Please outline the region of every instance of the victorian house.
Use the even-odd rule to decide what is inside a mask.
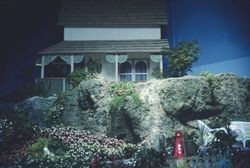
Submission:
[[[72,72],[77,68],[82,68],[88,70],[86,66],[90,59],[98,59],[102,65],[101,73],[107,80],[114,81],[133,81],[137,82],[149,80],[153,69],[157,67],[161,70],[163,69],[163,64],[161,52],[162,47],[168,47],[168,40],[163,38],[167,25],[167,10],[166,0],[63,0],[58,19],[58,25],[63,26],[64,30],[64,40],[54,45],[39,52],[41,71],[41,78],[48,80],[59,79],[60,75],[55,74],[51,76],[47,71],[49,68],[53,70],[52,66],[55,65],[61,61],[68,65],[68,72]],[[65,90],[65,82],[64,78],[60,78],[62,82],[62,90]]]

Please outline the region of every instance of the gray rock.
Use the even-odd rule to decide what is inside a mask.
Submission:
[[[28,119],[32,122],[30,123],[35,124],[41,126],[45,126],[44,120],[44,117],[50,108],[52,108],[54,104],[57,99],[55,96],[46,98],[37,96],[34,96],[23,101],[16,103],[11,103],[3,105],[0,108],[2,110],[6,109],[10,109],[14,111],[19,111],[19,110],[28,112]]]
[[[114,95],[111,93],[111,83],[106,81],[96,80],[83,81],[77,89],[68,93],[65,98],[67,103],[65,104],[64,117],[65,123],[74,126],[78,126],[88,130],[94,134],[103,133],[113,137],[123,138],[130,142],[141,143],[159,150],[161,136],[172,138],[177,130],[183,130],[188,134],[192,134],[196,132],[196,119],[210,120],[221,124],[225,124],[216,118],[231,119],[235,116],[242,115],[242,117],[248,116],[250,112],[250,80],[229,74],[216,75],[212,80],[204,77],[187,76],[180,78],[172,78],[161,80],[152,80],[142,83],[134,84],[142,102],[140,106],[135,105],[132,98],[128,96],[123,107],[116,110],[111,110],[111,102]]]
[[[46,98],[42,97],[35,96],[25,100],[15,105],[16,110],[17,109],[21,109],[27,111],[28,111],[29,121],[30,119],[31,123],[36,124],[40,126],[44,126],[45,124],[43,119],[46,114],[48,111],[54,104],[57,99],[55,96]]]
[[[94,134],[104,134],[114,137],[122,138],[130,142],[141,143],[154,148],[160,151],[161,141],[162,137],[174,137],[176,130],[182,130],[188,134],[197,134],[197,127],[196,120],[201,119],[212,126],[223,125],[229,120],[250,120],[250,79],[240,77],[230,74],[220,74],[211,79],[203,77],[188,76],[180,78],[171,78],[160,80],[152,80],[134,85],[142,103],[139,106],[135,104],[131,96],[127,96],[123,106],[115,110],[111,108],[111,103],[114,96],[111,87],[112,83],[104,80],[98,80],[94,79],[86,81],[82,81],[79,87],[64,94],[63,123],[68,125],[82,128]],[[54,103],[57,98],[44,98],[34,97],[27,100],[16,105],[16,108],[20,108],[29,110],[31,120],[35,123],[42,125],[41,119],[45,111],[49,109]]]

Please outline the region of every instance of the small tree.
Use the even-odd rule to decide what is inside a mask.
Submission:
[[[166,69],[167,76],[176,77],[178,77],[186,75],[188,71],[191,71],[192,64],[198,60],[198,56],[200,53],[200,49],[197,42],[195,41],[181,41],[183,42],[179,42],[176,47],[170,48],[163,48],[162,53],[168,57],[169,61],[169,66],[167,70]]]

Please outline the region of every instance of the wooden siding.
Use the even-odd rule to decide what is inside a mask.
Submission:
[[[132,40],[151,39],[160,39],[161,37],[161,31],[160,27],[156,28],[64,28],[64,40]]]
[[[125,40],[121,41],[117,40],[100,40],[98,41],[63,41],[55,45],[41,51],[41,52],[38,53],[42,55],[57,54],[74,54],[95,53],[130,53],[132,52],[157,53],[161,52],[163,46],[164,47],[168,47],[168,41],[166,40]]]
[[[88,27],[95,26],[111,26],[146,25],[167,25],[167,5],[166,0],[63,0],[63,1],[58,21],[58,25],[69,26],[84,26]]]

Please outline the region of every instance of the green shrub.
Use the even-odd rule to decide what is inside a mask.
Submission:
[[[76,87],[80,84],[81,81],[91,79],[96,78],[96,74],[100,73],[102,69],[102,65],[99,59],[89,59],[88,63],[87,64],[88,72],[84,72],[86,71],[83,69],[77,69],[73,71],[73,72],[68,75],[67,79],[68,83],[72,85],[74,89]]]
[[[49,127],[62,124],[63,123],[62,121],[62,117],[63,113],[62,112],[64,108],[64,98],[63,94],[60,94],[57,99],[53,107],[50,109],[49,110],[44,117],[44,121],[47,126]]]
[[[163,79],[164,77],[163,71],[162,73],[159,66],[158,66],[154,68],[151,74],[152,77],[158,79]]]
[[[198,47],[198,43],[195,41],[181,41],[183,42],[179,42],[176,47],[172,48],[163,48],[162,53],[162,54],[167,56],[169,60],[169,66],[166,72],[167,74],[165,75],[173,77],[178,77],[186,75],[188,71],[191,71],[192,64],[198,60],[198,56],[200,53],[200,48]]]
[[[176,160],[176,168],[189,168],[189,165],[186,159],[180,159]]]
[[[41,137],[37,139],[37,141],[30,146],[30,154],[33,159],[44,159],[44,160],[48,159],[56,160],[60,158],[60,156],[62,160],[64,158],[66,153],[69,149],[65,144],[58,140],[53,138],[41,138]],[[45,155],[44,150],[45,147],[47,147],[51,154],[50,156],[46,155],[48,156]]]
[[[133,98],[133,103],[137,106],[139,106],[143,103],[141,101],[138,93],[135,92],[131,94],[132,100]]]
[[[49,139],[45,138],[39,138],[35,143],[30,146],[30,152],[33,157],[35,157],[42,158],[44,155],[44,147],[48,147],[48,143]]]
[[[166,159],[167,159],[164,154],[165,153],[159,152],[151,148],[141,147],[134,155],[137,161],[136,163],[136,167],[151,168],[155,167],[159,168],[164,167],[169,167],[167,166],[166,165]]]
[[[77,87],[80,83],[81,81],[86,79],[87,77],[87,73],[83,70],[74,70],[74,72],[70,73],[67,78],[67,80],[69,83],[70,84],[74,87]]]
[[[26,158],[25,162],[24,167],[44,167],[44,166],[53,168],[54,167],[70,167],[74,168],[81,167],[89,167],[91,162],[94,158],[98,158],[98,166],[103,167],[101,164],[106,162],[115,160],[131,158],[137,149],[136,145],[125,143],[124,141],[112,138],[109,138],[104,135],[91,135],[87,132],[83,130],[69,127],[54,127],[52,128],[46,128],[42,130],[44,133],[48,133],[49,138],[41,138],[31,147],[34,154],[30,157]],[[53,157],[46,156],[42,153],[40,153],[46,145],[51,152],[55,154]],[[59,150],[57,149],[62,149],[63,152],[60,155],[55,152]],[[35,157],[38,156],[39,158]]]
[[[207,71],[200,73],[200,76],[205,77],[203,78],[207,78],[205,79],[210,83],[211,83],[216,80],[215,75]]]
[[[98,59],[90,58],[88,61],[87,65],[88,71],[89,72],[93,74],[94,72],[94,74],[99,73],[101,73],[102,69],[102,65],[100,59]]]
[[[112,86],[112,91],[115,95],[111,103],[111,108],[114,109],[118,109],[124,106],[126,97],[131,96],[132,99],[134,104],[137,106],[141,105],[141,101],[138,94],[135,89],[135,85],[132,83],[128,83],[121,82],[117,83],[114,83]]]
[[[125,103],[125,96],[115,96],[112,100],[111,105],[112,109],[118,109],[122,107]]]
[[[120,96],[125,96],[130,95],[135,92],[135,85],[132,83],[126,82],[128,83],[121,82],[117,82],[119,83],[114,83],[112,86],[112,90],[114,94],[115,92],[115,95]]]

